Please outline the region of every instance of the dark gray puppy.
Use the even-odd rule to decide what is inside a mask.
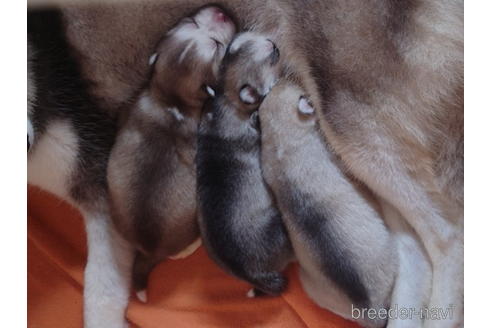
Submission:
[[[197,175],[199,222],[204,244],[210,256],[230,273],[253,284],[259,291],[272,295],[280,294],[285,288],[287,282],[281,272],[291,258],[292,249],[279,213],[263,180],[260,164],[260,135],[257,118],[257,109],[261,101],[275,83],[280,73],[279,52],[274,43],[264,36],[247,31],[237,36],[232,42],[224,59],[216,96],[206,107],[199,128],[197,158]],[[254,290],[248,296],[255,296]]]

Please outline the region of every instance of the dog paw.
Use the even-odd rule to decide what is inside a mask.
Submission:
[[[136,293],[136,297],[143,303],[147,303],[147,293],[145,289],[143,290],[137,291]]]

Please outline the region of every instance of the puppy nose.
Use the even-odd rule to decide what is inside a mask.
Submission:
[[[218,8],[214,8],[214,19],[218,22],[226,22],[230,19],[229,18],[223,11]]]

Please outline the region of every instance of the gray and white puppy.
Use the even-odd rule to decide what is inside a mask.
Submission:
[[[398,264],[393,240],[370,196],[347,177],[337,164],[337,160],[328,149],[318,129],[314,108],[303,94],[302,89],[287,82],[282,82],[275,86],[260,107],[259,114],[262,131],[262,166],[265,180],[273,192],[291,240],[296,257],[300,264],[300,278],[307,293],[321,306],[353,321],[353,309],[387,309],[391,301],[391,293]],[[368,318],[365,314],[357,321],[365,327],[385,327],[386,319]]]
[[[158,46],[156,54],[151,57],[152,73],[149,83],[140,94],[120,129],[108,163],[108,181],[113,219],[118,230],[136,247],[137,253],[133,273],[134,285],[138,291],[146,287],[148,274],[155,264],[169,257],[187,255],[199,247],[199,232],[196,216],[196,180],[194,160],[196,151],[196,136],[202,108],[207,97],[206,86],[215,84],[220,63],[235,32],[235,25],[217,6],[199,9],[196,14],[183,19],[167,33]]]
[[[210,256],[230,273],[253,284],[256,289],[247,294],[251,297],[259,291],[272,295],[280,294],[286,286],[287,281],[281,272],[291,258],[291,246],[279,213],[263,180],[260,164],[260,134],[257,118],[257,110],[261,101],[275,83],[280,73],[279,52],[274,43],[264,36],[250,32],[245,32],[237,36],[231,43],[224,59],[220,79],[215,98],[206,108],[199,128],[197,158],[199,220],[203,241]]]

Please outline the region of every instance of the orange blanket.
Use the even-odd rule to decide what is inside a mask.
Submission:
[[[247,284],[226,274],[208,258],[202,247],[188,258],[181,260],[169,260],[162,263],[151,273],[148,291],[148,304],[143,304],[133,297],[127,312],[127,317],[133,327],[149,328],[156,327],[286,327],[353,328],[358,326],[316,306],[304,293],[297,277],[297,267],[289,267],[288,274],[290,281],[288,289],[281,297],[269,297],[250,299],[245,296],[249,288]],[[86,257],[85,234],[82,220],[77,211],[54,197],[34,188],[29,188],[28,195],[28,327],[45,328],[75,328],[82,327],[82,306],[83,272]]]

